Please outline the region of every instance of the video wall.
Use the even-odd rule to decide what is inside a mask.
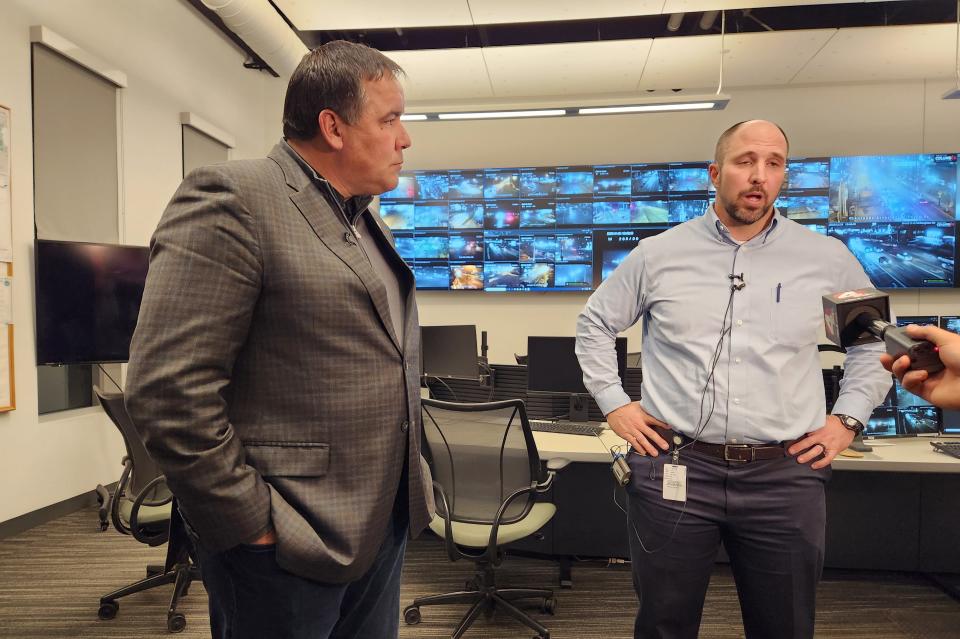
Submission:
[[[396,189],[381,195],[380,214],[395,236],[398,251],[415,272],[418,289],[444,290],[527,291],[593,290],[642,239],[704,214],[713,198],[706,162],[478,169],[404,172]],[[954,287],[956,283],[956,252],[958,154],[929,154],[925,155],[795,158],[788,161],[786,181],[776,205],[782,213],[798,222],[842,240],[863,265],[874,285],[880,288]]]

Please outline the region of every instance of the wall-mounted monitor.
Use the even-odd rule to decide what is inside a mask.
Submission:
[[[587,291],[606,278],[623,254],[612,239],[616,233],[651,235],[704,215],[715,197],[706,162],[667,162],[663,163],[439,170],[404,173],[397,188],[381,196],[380,213],[395,236],[402,257],[413,266],[419,288],[493,291]],[[785,181],[776,204],[782,214],[816,232],[832,235],[847,244],[877,288],[956,288],[956,256],[958,169],[957,153],[915,155],[789,158]],[[593,284],[581,287],[588,269]],[[477,235],[453,238],[464,231],[476,231]]]
[[[72,364],[122,362],[128,361],[130,341],[137,322],[149,261],[148,247],[38,240],[35,244],[37,357],[37,364]]]

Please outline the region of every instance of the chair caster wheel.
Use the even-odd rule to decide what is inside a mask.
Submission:
[[[421,615],[420,611],[418,607],[411,606],[404,609],[404,618],[405,622],[409,625],[415,625],[420,623],[421,619]]]
[[[183,631],[186,626],[186,621],[185,616],[181,613],[173,613],[168,616],[167,623],[167,628],[170,633],[178,633]]]
[[[98,611],[98,618],[102,620],[109,620],[115,618],[119,608],[119,605],[116,601],[110,600],[101,601]]]
[[[543,612],[554,616],[557,606],[557,601],[556,597],[545,597],[542,603],[541,608]]]

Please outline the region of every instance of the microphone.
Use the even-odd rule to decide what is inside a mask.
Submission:
[[[729,274],[728,278],[731,282],[731,291],[739,291],[745,288],[746,284],[744,280],[744,275],[742,271],[740,274]],[[738,281],[739,281],[739,284],[735,283],[734,282]]]
[[[351,233],[348,230],[343,236],[344,242],[349,245],[356,246],[356,242]]]
[[[911,363],[910,370],[925,370],[932,374],[942,370],[944,366],[933,343],[925,340],[915,340],[908,336],[903,327],[898,327],[890,323],[889,296],[874,288],[865,288],[823,296],[823,304],[826,336],[837,345],[847,347],[877,341],[884,342],[887,353],[896,359],[908,354]]]

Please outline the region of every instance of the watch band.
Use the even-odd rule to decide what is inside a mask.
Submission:
[[[841,423],[846,429],[851,431],[858,435],[862,433],[865,427],[863,423],[851,416],[843,414],[834,414],[841,422]]]

